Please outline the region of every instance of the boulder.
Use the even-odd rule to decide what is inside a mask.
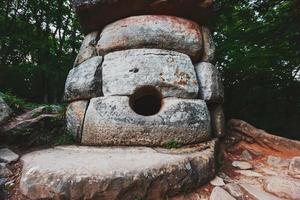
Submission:
[[[81,140],[81,136],[83,125],[83,123],[86,111],[88,105],[88,101],[76,101],[69,104],[66,111],[66,123],[67,131],[72,134],[75,141],[79,141]]]
[[[19,155],[10,150],[11,149],[6,148],[2,148],[1,150],[0,148],[0,162],[11,163],[17,161],[19,159]]]
[[[276,176],[272,176],[267,178],[266,178],[264,182],[264,189],[268,192],[272,193],[281,198],[283,198],[293,200],[300,200],[300,183],[299,179],[295,179],[288,177]]]
[[[112,51],[121,50],[141,48],[150,48],[171,50],[183,53],[189,55],[192,59],[196,61],[200,59],[202,48],[202,41],[201,28],[196,23],[189,20],[171,16],[151,15],[145,15],[143,16],[135,16],[119,20],[105,27],[101,33],[99,41],[97,45],[97,49],[100,55],[104,55]]]
[[[201,24],[205,23],[209,17],[212,13],[212,8],[213,0],[164,0],[165,1],[158,0],[151,0],[147,1],[143,0],[95,0],[91,1],[81,0],[73,0],[73,5],[77,14],[81,26],[85,34],[94,30],[102,30],[102,28],[108,24],[121,19],[131,16],[144,15],[148,14],[153,15],[165,15],[176,16],[185,18],[193,20]]]
[[[103,70],[103,90],[104,96],[115,95],[120,95],[120,96],[133,94],[136,89],[144,85],[154,86],[160,91],[163,97],[196,98],[199,90],[195,71],[190,58],[186,55],[178,52],[156,49],[135,49],[133,50],[128,50],[111,53],[104,57],[104,61],[102,66]]]
[[[213,61],[214,59],[215,50],[215,46],[212,35],[209,29],[208,28],[203,26],[202,29],[203,47],[203,53],[201,61],[204,62],[209,62],[209,63]]]
[[[212,131],[215,136],[218,137],[222,137],[224,136],[226,132],[225,125],[225,118],[222,105],[218,104],[216,105],[209,105],[210,114],[211,118]]]
[[[96,45],[99,38],[99,32],[97,31],[95,31],[90,33],[85,36],[78,54],[76,58],[74,63],[74,67],[78,66],[78,65],[87,60],[95,56],[97,56]]]
[[[102,94],[101,87],[102,81],[101,68],[102,58],[101,56],[97,56],[87,60],[81,64],[77,67],[73,68],[69,73],[66,81],[65,88],[65,92],[64,99],[67,101],[72,101],[77,100],[88,99],[94,97],[101,96]]]
[[[198,63],[195,67],[200,89],[199,94],[199,98],[200,98],[210,103],[222,103],[224,100],[224,93],[223,86],[221,80],[220,75],[216,67],[210,63],[206,62],[200,62],[202,63]]]
[[[163,146],[169,143],[188,144],[192,144],[210,140],[210,117],[205,102],[201,100],[187,100],[175,98],[169,98],[163,99],[157,110],[158,113],[154,113],[150,115],[146,115],[148,110],[135,110],[135,103],[130,101],[129,97],[125,96],[112,96],[91,99],[86,115],[84,125],[82,136],[82,143],[86,145],[134,145],[157,146]],[[148,105],[142,104],[140,109],[145,109],[150,106],[154,102],[148,102]],[[140,111],[140,115],[136,113]]]
[[[213,177],[215,172],[214,150],[216,144],[214,140],[194,147],[169,150],[157,148],[137,147],[103,147],[99,148],[93,147],[65,146],[34,152],[26,155],[22,157],[23,167],[20,183],[20,189],[22,193],[31,199],[91,199],[114,200],[120,199],[124,200],[143,199],[155,200],[158,199],[165,199],[178,193],[184,190],[191,190],[202,185]]]
[[[6,103],[0,95],[0,125],[6,122],[10,117],[12,113],[12,111],[8,105]]]

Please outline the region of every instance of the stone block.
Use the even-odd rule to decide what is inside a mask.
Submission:
[[[99,32],[97,31],[95,31],[90,33],[85,36],[78,54],[76,58],[74,63],[74,67],[78,66],[78,65],[87,60],[95,56],[97,56],[96,45],[99,38]]]
[[[199,143],[210,139],[210,116],[206,105],[203,100],[187,100],[175,98],[171,98],[161,99],[151,99],[151,94],[147,93],[145,99],[137,94],[137,99],[124,96],[116,96],[95,98],[91,99],[86,115],[84,125],[82,136],[82,144],[89,145],[134,145],[157,146],[164,146],[170,142],[175,142],[182,145]],[[152,101],[147,101],[148,97]]]
[[[73,68],[69,73],[66,81],[65,88],[65,92],[64,99],[67,101],[73,101],[78,100],[89,99],[93,97],[102,96],[102,68],[101,70],[102,57],[100,56],[96,56],[84,62],[77,67]]]
[[[203,47],[203,49],[202,62],[212,62],[214,60],[215,50],[215,46],[212,35],[209,29],[208,28],[203,26],[202,29]]]
[[[213,133],[216,137],[220,137],[224,136],[226,132],[225,125],[225,118],[222,105],[218,104],[216,105],[209,105],[210,114],[211,118],[212,131]]]
[[[113,51],[130,49],[143,48],[150,48],[171,50],[186,54],[196,61],[200,58],[202,49],[202,38],[201,29],[198,24],[189,20],[171,16],[151,15],[145,15],[141,16],[135,16],[123,19],[120,20],[109,25],[104,28],[101,34],[96,48],[101,56]],[[207,52],[211,57],[211,48],[206,47]],[[210,41],[207,35],[204,42],[210,42]]]
[[[195,98],[197,97],[199,89],[196,74],[190,58],[184,54],[171,51],[156,49],[136,49],[132,50],[120,51],[106,55],[102,66],[103,70],[103,90],[104,96],[115,95],[132,95],[136,89],[145,85],[154,86],[159,89],[163,96],[166,97]]]
[[[187,189],[191,190],[200,186],[211,179],[215,173],[215,168],[214,151],[216,147],[216,141],[210,141],[210,142],[198,145],[194,147],[169,150],[156,148],[138,147],[86,147],[70,146],[58,147],[35,152],[26,155],[22,157],[23,167],[22,176],[20,182],[20,189],[22,193],[31,199],[71,199],[75,200],[84,199],[119,200],[147,199],[152,200],[165,199]]]
[[[220,75],[216,67],[210,63],[205,62],[201,62],[196,65],[195,68],[199,84],[199,97],[204,100],[210,103],[222,103],[224,100],[224,91]]]
[[[72,134],[74,139],[77,141],[80,141],[81,139],[81,135],[83,126],[84,118],[88,104],[88,101],[76,101],[69,104],[66,111],[66,124],[68,132]]]

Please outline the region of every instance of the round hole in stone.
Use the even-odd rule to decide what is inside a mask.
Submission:
[[[130,106],[134,112],[140,115],[147,116],[149,116],[157,114],[161,108],[162,104],[162,96],[161,94],[155,87],[151,86],[144,86],[135,90],[135,91],[130,97],[130,101],[129,99]]]

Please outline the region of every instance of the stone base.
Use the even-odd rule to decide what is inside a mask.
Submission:
[[[216,141],[212,141],[194,146],[170,150],[158,148],[134,147],[101,147],[103,148],[89,147],[67,146],[33,152],[22,157],[23,167],[22,176],[20,182],[20,189],[23,194],[32,199],[96,199],[109,200],[120,199],[124,200],[141,199],[164,199],[170,196],[196,188],[204,184],[214,177],[215,173],[215,154]]]

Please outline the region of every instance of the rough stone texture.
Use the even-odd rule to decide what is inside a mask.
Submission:
[[[281,198],[284,198],[294,200],[300,200],[300,183],[299,179],[294,179],[287,177],[275,176],[271,176],[273,177],[268,177],[264,182],[264,189],[268,192],[272,193],[277,196]]]
[[[290,162],[289,160],[286,160],[276,156],[268,156],[267,161],[268,164],[274,167],[288,167]]]
[[[97,31],[95,31],[90,33],[85,36],[78,54],[76,58],[74,63],[74,67],[78,66],[78,65],[87,60],[97,55],[96,46],[97,42],[99,38],[99,32]]]
[[[263,175],[254,171],[248,170],[236,170],[235,172],[239,173],[245,176],[252,177],[262,177]]]
[[[240,184],[244,189],[258,200],[280,200],[282,199],[278,198],[275,196],[264,191],[257,186],[246,183],[241,183],[243,184]]]
[[[289,170],[290,170],[298,174],[300,174],[300,156],[296,156],[298,157],[293,157],[291,161],[289,166]]]
[[[19,155],[18,155],[9,149],[7,148],[3,148],[1,149],[0,150],[0,162],[10,163],[13,162],[17,161],[19,159]]]
[[[216,105],[209,105],[210,114],[211,118],[212,131],[215,136],[218,137],[222,137],[224,136],[226,132],[225,125],[225,118],[223,110],[222,105],[218,104]]]
[[[164,97],[196,98],[199,90],[195,71],[191,61],[187,55],[171,51],[156,49],[135,49],[133,50],[119,51],[106,55],[102,66],[103,70],[103,90],[104,96],[109,95],[131,95],[137,87],[148,85],[156,86],[161,92]]]
[[[211,195],[209,199],[210,200],[235,200],[235,198],[231,196],[228,192],[220,187],[215,187],[212,191]]]
[[[212,35],[210,31],[207,27],[202,27],[202,31],[203,45],[203,49],[202,62],[212,62],[214,59],[215,50],[215,46]]]
[[[195,61],[200,59],[202,47],[202,41],[201,28],[194,22],[180,18],[171,16],[149,15],[142,16],[136,16],[123,19],[113,23],[105,27],[101,34],[97,45],[97,49],[100,55],[103,55],[113,51],[119,50],[141,48],[151,48],[171,50],[183,53],[188,55]]]
[[[82,143],[88,145],[147,145],[151,146],[164,145],[173,140],[181,144],[189,144],[202,142],[210,139],[210,117],[205,102],[201,100],[188,100],[173,98],[169,98],[163,99],[163,106],[157,114],[150,116],[144,116],[136,114],[129,106],[129,98],[126,96],[113,96],[109,97],[103,97],[91,99],[86,115],[82,136]]]
[[[210,63],[204,62],[200,62],[202,63],[198,63],[195,67],[198,79],[200,91],[199,92],[199,97],[204,100],[209,102],[210,103],[222,103],[224,100],[224,93],[223,86],[221,80],[220,75],[216,67]]]
[[[181,17],[193,20],[201,24],[207,21],[212,12],[212,8],[213,0],[190,0],[186,1],[178,0],[152,0],[148,1],[142,0],[95,0],[91,1],[81,0],[74,0],[73,3],[82,28],[84,32],[90,32],[94,30],[101,30],[104,26],[117,20],[122,19],[126,17],[133,16],[149,14],[168,15]]]
[[[26,155],[22,157],[23,165],[22,176],[20,182],[20,189],[23,194],[32,199],[94,199],[111,200],[120,199],[124,200],[143,199],[164,199],[168,196],[172,196],[180,192],[185,188],[193,189],[202,185],[214,176],[215,170],[214,156],[215,144],[215,140],[208,143],[202,144],[198,147],[185,148],[173,150],[159,149],[155,149],[143,147],[105,147],[101,148],[68,146],[34,152]]]
[[[12,175],[12,173],[7,167],[5,163],[0,163],[0,178],[7,177],[11,175]]]
[[[238,168],[242,170],[252,169],[253,167],[250,163],[243,161],[233,161],[232,164],[232,166]]]
[[[211,179],[210,184],[214,186],[224,186],[225,184],[222,178],[221,178],[217,176],[212,180]]]
[[[85,115],[88,104],[88,101],[74,101],[76,102],[72,102],[67,108],[66,113],[66,126],[69,133],[71,133],[76,141],[80,141],[81,140],[81,136],[83,125]]]
[[[243,196],[243,193],[240,187],[238,187],[240,186],[234,183],[229,183],[225,185],[225,189],[234,197],[239,198]]]
[[[12,113],[12,111],[8,105],[6,103],[0,95],[0,125],[4,123],[8,120]]]
[[[248,150],[244,150],[241,155],[243,159],[244,160],[249,161],[253,159],[253,158],[251,154]]]
[[[74,68],[70,71],[66,81],[65,88],[65,94],[64,99],[67,101],[72,101],[77,100],[88,99],[94,97],[101,96],[102,94],[101,87],[102,79],[101,74],[102,68],[101,70],[102,57],[100,56],[96,56],[84,62],[77,67]]]

